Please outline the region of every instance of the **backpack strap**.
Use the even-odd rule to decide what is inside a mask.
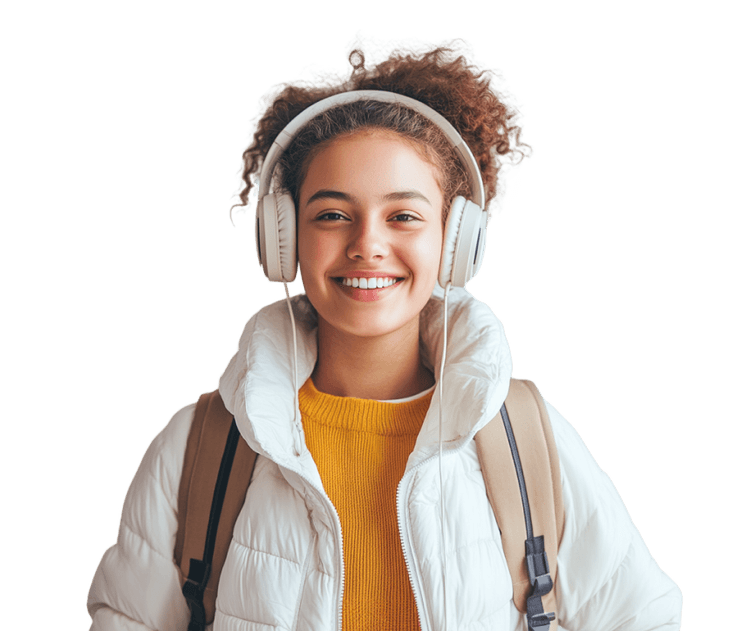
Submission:
[[[557,629],[557,620],[552,619],[544,612],[558,612],[554,586],[557,573],[557,553],[564,526],[564,514],[559,459],[545,404],[535,385],[529,381],[512,379],[508,395],[500,413],[476,435],[477,451],[488,494],[501,534],[503,547],[513,583],[513,600],[517,609],[528,614],[530,628]]]
[[[213,622],[220,574],[227,555],[233,532],[234,524],[244,503],[256,459],[256,455],[241,437],[233,417],[226,409],[218,391],[201,396],[196,406],[187,444],[178,497],[178,527],[175,545],[174,558],[180,572],[185,597],[192,614],[188,631],[203,631],[206,625]]]

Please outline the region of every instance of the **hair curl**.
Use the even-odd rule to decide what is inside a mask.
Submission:
[[[367,70],[363,52],[355,48],[348,57],[353,69],[349,81],[312,87],[288,85],[278,94],[261,118],[251,144],[243,153],[244,165],[242,177],[245,185],[240,194],[241,206],[246,205],[252,185],[252,176],[260,171],[263,160],[281,130],[307,107],[332,95],[353,90],[380,90],[398,93],[421,101],[445,117],[457,130],[472,151],[480,169],[488,203],[496,196],[498,175],[503,157],[520,160],[529,147],[520,141],[520,127],[514,123],[518,114],[490,88],[491,75],[474,67],[461,55],[446,47],[439,47],[423,54],[395,51],[388,59]],[[455,152],[437,126],[410,108],[376,101],[357,101],[324,112],[305,125],[279,160],[276,168],[281,188],[290,193],[298,205],[301,185],[310,161],[329,142],[338,137],[369,129],[385,129],[399,134],[410,141],[438,170],[441,189],[447,203],[458,194],[469,194],[468,179]]]

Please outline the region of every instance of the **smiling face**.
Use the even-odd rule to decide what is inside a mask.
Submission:
[[[443,196],[437,180],[437,170],[410,143],[392,132],[368,130],[332,141],[311,160],[300,190],[298,216],[298,255],[301,275],[308,297],[319,314],[319,327],[361,337],[374,337],[405,330],[418,333],[419,314],[429,298],[437,279],[442,245],[442,216]]]

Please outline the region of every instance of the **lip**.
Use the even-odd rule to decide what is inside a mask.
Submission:
[[[393,290],[401,285],[405,277],[381,272],[350,272],[345,274],[331,277],[333,281],[339,289],[343,293],[348,297],[360,302],[374,302],[380,300]],[[380,288],[362,289],[344,285],[341,280],[345,278],[393,278],[396,282],[389,286]]]
[[[367,278],[377,277],[402,279],[406,277],[396,273],[384,271],[374,271],[355,270],[332,275],[333,278],[358,278],[362,277]]]

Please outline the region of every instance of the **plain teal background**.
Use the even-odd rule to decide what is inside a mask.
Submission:
[[[611,476],[656,559],[684,590],[684,629],[711,628],[727,581],[749,564],[746,550],[721,555],[722,538],[746,531],[741,498],[746,495],[748,307],[748,47],[740,2],[465,2],[298,3],[137,1],[126,3],[73,1],[6,4],[0,15],[2,163],[0,253],[3,301],[1,337],[4,431],[2,453],[4,566],[13,570],[4,623],[10,628],[87,628],[86,594],[100,556],[115,541],[124,494],[148,444],[175,411],[216,386],[246,320],[261,306],[284,297],[283,286],[266,282],[255,259],[251,213],[229,218],[239,187],[240,159],[268,94],[285,82],[348,73],[347,52],[359,43],[373,62],[398,44],[418,48],[459,37],[477,65],[503,73],[498,87],[512,95],[534,155],[508,171],[506,197],[494,207],[484,268],[468,289],[491,305],[506,326],[517,376],[534,379],[547,399],[576,427],[604,470]]]

